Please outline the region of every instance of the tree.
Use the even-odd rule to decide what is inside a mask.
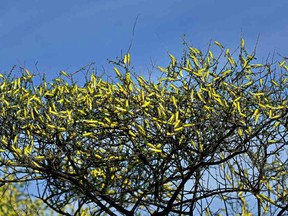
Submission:
[[[55,210],[64,215],[80,214],[82,208],[88,208],[91,215],[134,215],[138,214],[169,215],[284,215],[288,208],[287,126],[288,122],[287,74],[288,68],[284,61],[268,60],[261,63],[257,62],[255,48],[251,53],[246,50],[243,38],[237,51],[240,57],[235,59],[228,49],[218,42],[203,53],[199,49],[187,46],[180,61],[170,54],[170,63],[167,68],[159,67],[163,76],[155,81],[136,75],[130,63],[130,54],[126,54],[122,60],[114,63],[117,80],[108,81],[98,76],[92,71],[83,86],[77,84],[73,79],[73,75],[61,70],[61,76],[48,83],[44,78],[38,85],[34,80],[34,75],[24,68],[21,77],[11,78],[13,75],[3,75],[0,87],[1,165],[10,169],[0,181],[4,183],[8,177],[13,177],[14,181],[37,181],[40,189],[38,197]],[[75,211],[66,211],[63,207],[75,203]]]
[[[48,207],[42,204],[44,203],[40,201],[42,200],[37,200],[33,199],[26,193],[25,192],[25,186],[22,182],[21,184],[17,183],[8,183],[6,184],[1,186],[0,189],[0,197],[1,195],[0,204],[0,215],[3,216],[28,216],[35,215],[44,216],[53,215],[53,212],[46,208]]]

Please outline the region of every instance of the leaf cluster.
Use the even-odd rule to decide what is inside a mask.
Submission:
[[[154,215],[181,214],[204,214],[208,215],[224,213],[229,214],[248,214],[252,212],[273,213],[283,214],[287,207],[287,121],[288,117],[287,80],[288,67],[284,62],[256,63],[255,50],[249,54],[242,38],[237,61],[220,42],[215,42],[221,52],[215,57],[210,48],[206,53],[189,46],[179,61],[170,53],[170,63],[166,68],[158,67],[163,76],[156,81],[139,76],[131,71],[129,54],[125,55],[123,62],[114,68],[118,80],[114,82],[105,81],[92,72],[83,87],[69,80],[70,74],[62,71],[62,76],[50,82],[43,80],[38,85],[33,81],[34,77],[27,69],[19,78],[8,79],[6,75],[1,75],[0,90],[0,123],[2,127],[0,134],[0,165],[11,169],[0,181],[5,182],[9,176],[14,176],[14,181],[41,181],[40,198],[59,213],[69,215],[64,209],[66,205],[77,202],[76,214],[89,205],[91,215],[114,214],[132,215],[145,212]]]

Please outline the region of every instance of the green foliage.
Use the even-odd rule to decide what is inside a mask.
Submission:
[[[26,195],[23,187],[23,182],[22,184],[16,183],[8,183],[5,185],[0,187],[0,197],[1,195],[0,204],[0,215],[3,216],[13,216],[17,215],[22,216],[44,216],[53,215],[53,213],[44,205],[42,201],[34,199],[33,200],[30,196]]]
[[[237,59],[218,42],[214,42],[221,52],[215,56],[210,49],[205,54],[196,48],[188,47],[180,62],[170,53],[171,62],[167,68],[158,67],[163,74],[158,81],[148,80],[131,72],[129,53],[114,69],[118,78],[118,82],[108,82],[92,73],[89,80],[82,86],[75,84],[69,73],[61,72],[61,76],[50,82],[44,80],[38,85],[33,80],[34,76],[25,69],[21,77],[13,78],[2,75],[0,86],[0,123],[2,127],[0,134],[0,165],[13,168],[9,174],[5,173],[1,181],[5,182],[9,176],[14,176],[14,181],[35,180],[40,179],[45,185],[39,196],[52,208],[62,214],[66,213],[65,206],[77,203],[74,213],[80,213],[82,208],[89,206],[89,212],[98,215],[103,214],[116,215],[116,212],[126,215],[145,214],[157,215],[186,214],[212,215],[231,214],[248,215],[257,212],[261,215],[282,214],[287,210],[288,183],[287,156],[287,123],[288,115],[287,82],[288,68],[284,62],[260,63],[256,62],[255,53],[249,54],[242,38]]]

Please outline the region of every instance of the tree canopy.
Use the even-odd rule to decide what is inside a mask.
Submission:
[[[151,73],[149,78],[137,75],[130,63],[130,53],[126,54],[122,60],[114,63],[115,79],[110,80],[91,71],[86,77],[87,81],[83,85],[77,84],[72,75],[61,70],[60,76],[49,82],[44,79],[37,83],[34,75],[26,69],[22,69],[22,75],[14,77],[10,74],[2,74],[0,84],[0,163],[3,176],[0,180],[3,184],[12,178],[14,182],[35,181],[39,188],[38,197],[60,214],[71,215],[177,215],[284,215],[288,208],[288,170],[287,161],[288,97],[288,68],[285,59],[279,61],[272,58],[260,61],[256,59],[256,51],[249,52],[245,47],[243,38],[239,47],[233,53],[217,41],[204,52],[194,47],[187,47],[179,60],[170,53],[170,64],[166,67],[158,67],[162,77],[155,79]],[[67,210],[66,205],[76,204],[73,212]]]

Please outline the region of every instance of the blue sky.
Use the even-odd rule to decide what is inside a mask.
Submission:
[[[169,60],[166,52],[171,52],[180,58],[183,47],[182,42],[183,35],[186,34],[186,40],[192,45],[202,49],[206,49],[210,40],[217,40],[231,48],[236,48],[243,35],[249,48],[253,48],[260,33],[260,38],[258,48],[259,55],[266,56],[275,50],[284,55],[288,56],[288,17],[287,13],[288,5],[288,0],[249,0],[236,1],[220,0],[156,0],[152,1],[144,0],[54,0],[47,1],[33,0],[22,0],[8,1],[0,0],[0,72],[9,71],[13,65],[24,66],[33,72],[36,61],[40,71],[48,74],[53,77],[61,70],[72,72],[91,62],[96,62],[97,71],[102,72],[102,67],[108,68],[107,73],[112,73],[109,68],[107,59],[113,60],[128,49],[132,36],[133,25],[138,15],[132,50],[131,48],[132,62],[141,74],[145,74],[152,64],[166,66]]]

